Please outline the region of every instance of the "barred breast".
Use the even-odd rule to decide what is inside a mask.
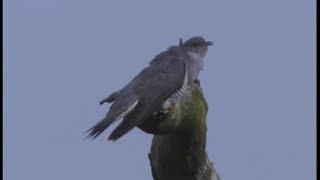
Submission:
[[[185,72],[184,79],[184,80],[182,85],[180,89],[173,94],[163,103],[162,107],[163,109],[167,109],[171,107],[172,104],[175,104],[179,102],[184,94],[187,88],[188,82],[188,76],[187,67]]]

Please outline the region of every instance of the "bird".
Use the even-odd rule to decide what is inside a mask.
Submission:
[[[105,117],[87,131],[88,135],[87,137],[94,139],[107,129],[111,124],[118,120],[122,119],[121,123],[116,127],[108,137],[108,140],[115,141],[143,122],[149,120],[152,115],[160,111],[165,112],[176,105],[181,99],[189,86],[197,80],[197,76],[203,68],[203,62],[209,46],[214,44],[210,41],[206,41],[202,36],[195,36],[183,42],[181,38],[178,46],[174,45],[157,55],[150,61],[148,66],[141,71],[127,84],[122,88],[112,93],[104,99],[100,101],[100,105],[107,103],[112,103]]]

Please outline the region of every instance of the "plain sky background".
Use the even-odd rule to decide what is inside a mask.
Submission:
[[[4,180],[95,180],[132,179],[147,180],[152,179],[148,157],[152,136],[135,129],[116,142],[107,141],[107,136],[116,125],[111,126],[102,136],[93,141],[84,139],[84,132],[102,118],[108,110],[109,105],[99,106],[98,101],[126,84],[156,55],[171,45],[177,45],[180,37],[185,40],[196,35],[200,35],[215,43],[209,50],[205,60],[205,66],[199,77],[209,108],[207,116],[207,151],[217,170],[223,180],[314,180],[316,176],[316,45],[315,0],[240,0],[174,1],[147,1],[67,0],[4,0],[4,7],[4,123]]]

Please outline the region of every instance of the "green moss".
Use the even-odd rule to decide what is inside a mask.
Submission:
[[[208,159],[205,151],[206,139],[206,116],[208,108],[200,87],[195,83],[188,91],[187,95],[183,99],[178,106],[178,114],[173,115],[172,113],[157,126],[159,131],[166,132],[166,133],[158,135],[154,135],[152,143],[151,151],[149,155],[151,165],[154,178],[158,180],[167,179],[173,179],[177,180],[182,179],[186,180],[190,179],[194,180],[199,179],[198,177],[205,175],[204,179],[209,178],[214,171]]]

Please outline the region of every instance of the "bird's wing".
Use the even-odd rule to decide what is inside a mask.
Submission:
[[[147,120],[151,116],[153,112],[160,110],[162,105],[170,96],[176,92],[182,87],[186,75],[186,66],[183,60],[182,60],[172,56],[168,58],[157,62],[159,63],[153,63],[148,67],[141,71],[124,89],[125,90],[127,88],[129,92],[138,97],[138,102],[131,112],[126,115],[120,125],[113,131],[109,137],[110,140],[115,140],[131,130],[141,122]]]

